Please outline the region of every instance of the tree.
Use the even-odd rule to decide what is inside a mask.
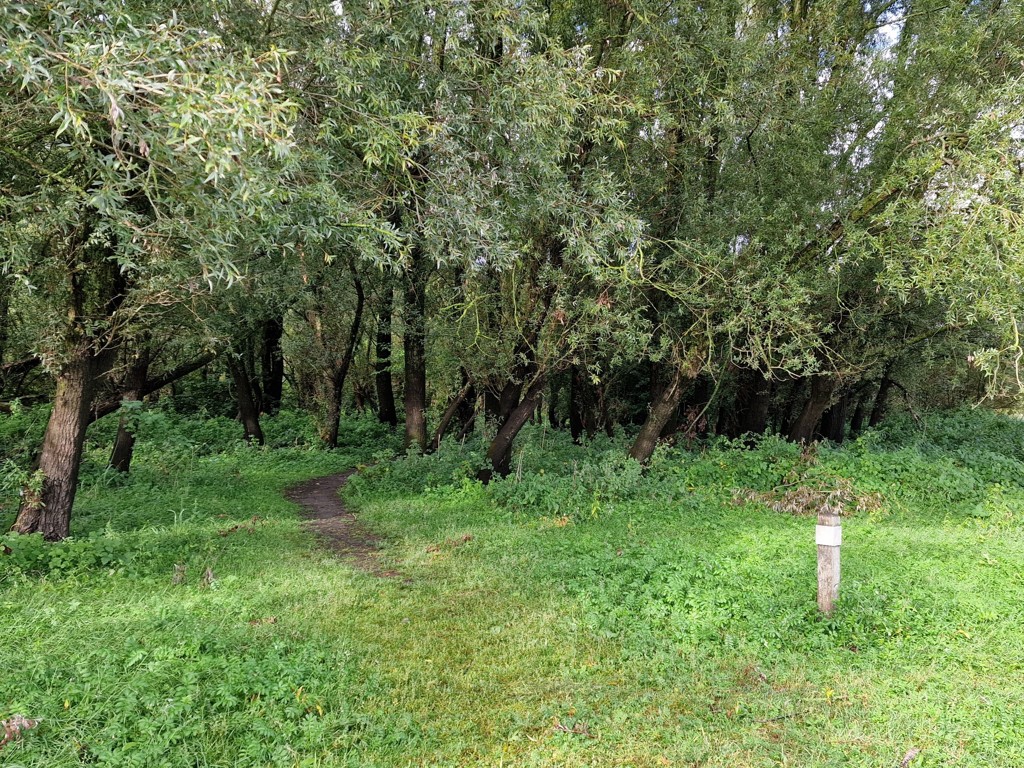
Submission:
[[[54,404],[40,456],[41,491],[27,489],[14,528],[23,533],[39,531],[49,540],[67,537],[86,425],[95,392],[140,314],[199,287],[236,279],[241,269],[231,258],[231,242],[249,233],[260,214],[254,201],[271,202],[280,187],[269,168],[289,151],[293,109],[275,85],[285,57],[276,51],[260,58],[228,49],[210,32],[147,14],[145,7],[111,9],[108,4],[85,0],[37,6],[14,5],[0,10],[0,32],[7,43],[0,56],[1,127],[8,138],[1,147],[7,187],[0,220],[6,244],[3,267],[29,289],[41,288],[35,348],[58,381]]]

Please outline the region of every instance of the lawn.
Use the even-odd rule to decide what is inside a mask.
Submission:
[[[275,766],[897,766],[1018,766],[1024,764],[1024,645],[1022,641],[1024,429],[1018,421],[962,412],[931,420],[924,429],[902,423],[840,448],[808,452],[769,438],[754,449],[726,444],[661,451],[647,473],[621,459],[622,443],[602,438],[585,451],[538,427],[525,436],[513,477],[485,488],[469,480],[477,461],[470,447],[446,445],[438,455],[393,462],[382,459],[387,439],[355,421],[345,448],[328,454],[304,446],[283,421],[275,449],[250,449],[186,423],[159,424],[160,444],[141,452],[127,481],[104,472],[98,437],[76,509],[76,540],[53,549],[26,542],[0,562],[0,719],[21,713],[41,723],[0,753],[4,765]],[[389,542],[379,556],[400,575],[383,579],[357,570],[318,547],[281,491],[301,479],[361,466],[344,492],[347,503]],[[835,616],[822,619],[815,608],[814,517],[784,504],[790,487],[846,488],[841,599]]]

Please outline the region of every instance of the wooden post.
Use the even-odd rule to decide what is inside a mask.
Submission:
[[[816,531],[818,592],[817,602],[820,611],[828,616],[833,610],[838,595],[840,580],[840,557],[841,537],[840,516],[835,508],[826,503],[818,514]]]

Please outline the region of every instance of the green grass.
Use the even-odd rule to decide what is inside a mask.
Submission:
[[[525,436],[518,476],[485,489],[470,481],[477,454],[448,445],[439,456],[376,465],[353,479],[346,496],[390,542],[384,555],[402,577],[383,580],[354,571],[314,546],[280,491],[295,480],[369,461],[382,448],[379,436],[329,455],[301,447],[262,451],[236,446],[206,454],[178,436],[192,427],[165,424],[164,449],[141,453],[133,479],[120,484],[99,470],[99,447],[82,491],[75,535],[111,544],[112,565],[77,556],[42,575],[9,568],[0,587],[0,720],[16,712],[43,719],[40,727],[0,753],[0,763],[29,766],[111,765],[170,766],[891,766],[912,748],[922,750],[911,766],[1018,766],[1024,764],[1024,647],[1022,640],[1024,431],[1018,423],[981,414],[954,414],[909,435],[900,423],[842,450],[822,450],[812,459],[773,439],[752,450],[718,444],[694,453],[664,451],[645,476],[620,459],[622,444],[602,439],[585,451],[539,430]],[[764,491],[793,478],[823,487],[849,477],[858,494],[881,492],[883,505],[844,520],[842,604],[829,620],[815,614],[814,520],[735,500],[737,488]],[[186,564],[185,584],[171,584],[175,563]],[[248,521],[253,531],[218,533]],[[211,586],[201,583],[206,567],[216,575]]]

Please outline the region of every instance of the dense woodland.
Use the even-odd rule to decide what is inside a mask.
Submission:
[[[1024,168],[1024,7],[1016,0],[839,2],[835,0],[668,2],[607,0],[368,2],[207,0],[182,4],[61,0],[7,3],[0,11],[0,381],[7,408],[52,402],[43,442],[21,466],[23,489],[14,531],[67,537],[87,427],[101,416],[121,413],[109,465],[128,473],[140,408],[172,393],[179,409],[237,418],[247,440],[262,444],[261,418],[285,405],[313,413],[323,445],[335,447],[352,413],[367,412],[403,432],[406,452],[436,452],[445,440],[483,437],[477,477],[484,482],[511,472],[517,435],[532,421],[586,443],[602,432],[628,435],[630,457],[648,463],[659,443],[774,433],[800,444],[859,434],[894,409],[918,411],[981,402],[1003,406],[1020,394]]]
[[[0,764],[33,768],[81,766],[339,768],[395,766],[1017,768],[1024,765],[1024,342],[1024,2],[1016,0],[190,0],[16,0],[0,3]]]

